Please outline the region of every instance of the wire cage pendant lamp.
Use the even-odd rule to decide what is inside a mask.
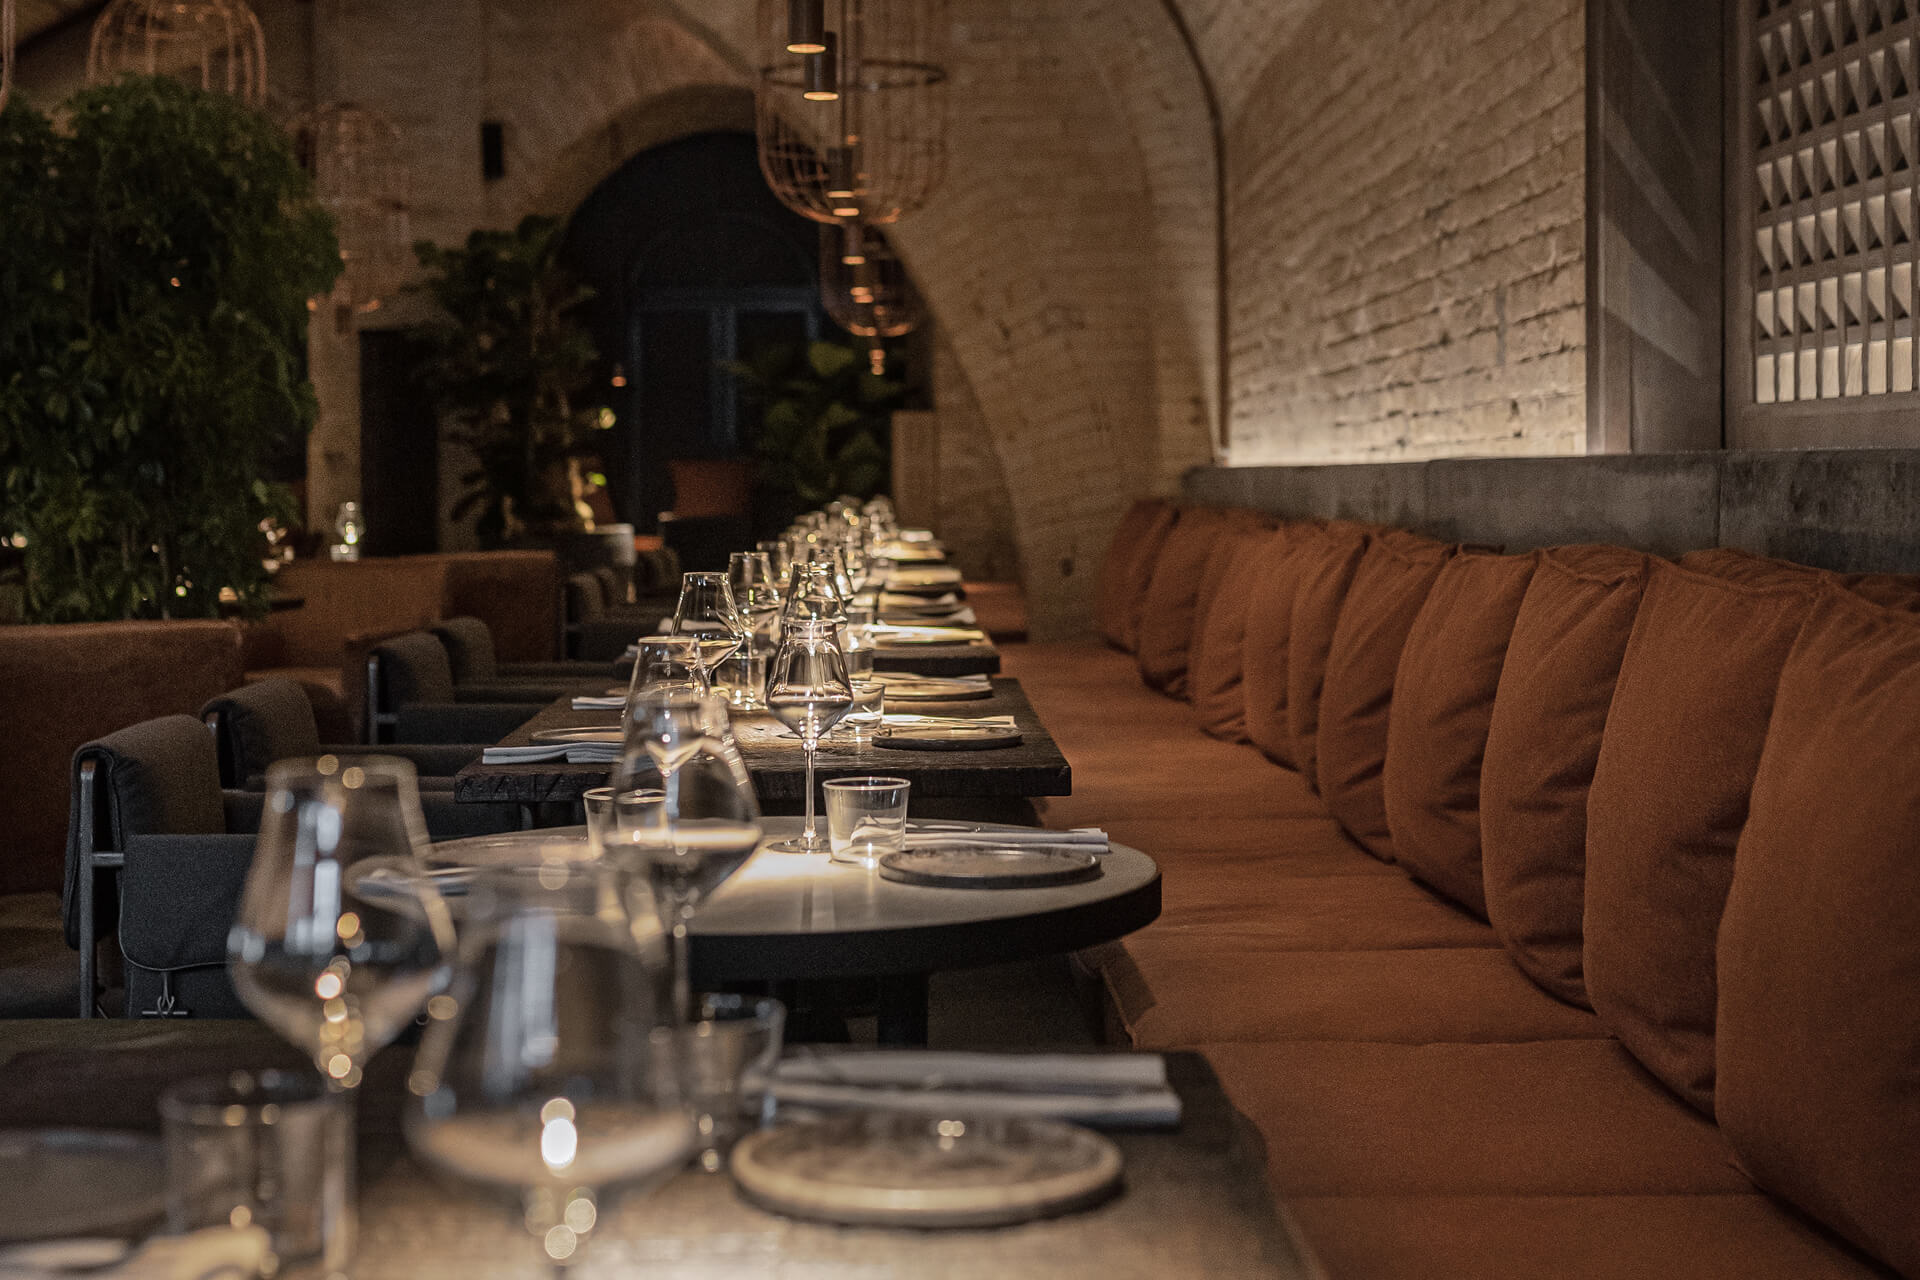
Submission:
[[[16,0],[0,0],[0,109],[4,109],[10,96],[15,58],[16,19]]]
[[[410,177],[402,156],[400,131],[384,114],[346,101],[321,104],[296,116],[291,125],[300,162],[313,177],[319,202],[333,216],[344,271],[335,295],[358,314],[376,310],[407,274],[411,264]]]
[[[946,166],[946,55],[949,33],[946,0],[759,0],[761,57],[756,89],[756,128],[761,169],[775,194],[792,210],[821,223],[890,223],[922,207],[944,177]]]
[[[865,223],[850,222],[841,226],[823,226],[820,230],[820,276],[822,301],[831,319],[852,336],[865,339],[874,374],[884,372],[884,340],[904,336],[925,322],[925,304],[881,230]]]
[[[267,89],[265,42],[260,23],[245,0],[110,0],[93,25],[87,61],[87,83],[106,83],[126,74],[167,75],[206,90],[227,93],[256,108],[265,106]]]

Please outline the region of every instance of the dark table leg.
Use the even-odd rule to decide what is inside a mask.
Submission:
[[[877,1011],[877,1036],[879,1044],[904,1047],[925,1047],[928,1034],[928,975],[924,974],[882,976],[879,980]]]

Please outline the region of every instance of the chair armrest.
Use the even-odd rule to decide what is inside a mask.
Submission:
[[[599,618],[580,623],[570,631],[569,641],[574,647],[576,657],[584,660],[614,662],[624,654],[627,648],[641,637],[657,630],[657,624],[643,625],[638,619],[630,621],[608,618]]]
[[[452,744],[499,741],[529,720],[539,709],[539,705],[486,703],[478,704],[416,703],[404,707],[397,713],[394,734],[397,742],[409,744]]]
[[[256,836],[246,835],[205,835],[135,836],[128,839],[120,885],[119,936],[122,953],[131,963],[156,971],[225,964],[228,937],[254,853]]]
[[[585,661],[574,662],[556,661],[550,662],[502,663],[497,665],[497,679],[512,681],[540,681],[618,679],[618,673],[611,662]]]
[[[451,777],[468,764],[478,760],[485,747],[491,744],[473,742],[469,743],[423,743],[341,744],[322,745],[321,752],[345,755],[375,754],[392,756],[414,763],[422,789],[444,789],[451,784]]]
[[[568,697],[583,691],[586,686],[577,681],[520,682],[516,681],[491,680],[473,682],[455,687],[454,700],[461,704],[482,703],[526,703],[543,706],[561,697]],[[593,692],[602,692],[596,687]]]
[[[229,834],[257,833],[263,816],[264,800],[264,776],[260,786],[251,786],[245,789],[222,789],[222,801],[226,829]]]

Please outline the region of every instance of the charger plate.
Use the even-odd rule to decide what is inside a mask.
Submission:
[[[589,743],[619,745],[623,743],[623,731],[620,727],[582,726],[578,727],[539,730],[529,735],[529,742],[540,744],[582,744]]]
[[[34,1129],[0,1131],[0,1241],[11,1242],[75,1236],[134,1236],[156,1225],[165,1213],[165,1156],[160,1140],[142,1134],[109,1130]]]
[[[875,747],[888,749],[958,751],[998,749],[1020,745],[1024,740],[1019,730],[988,726],[933,726],[913,728],[882,728],[872,741]]]
[[[914,885],[979,889],[1040,888],[1092,879],[1101,873],[1097,856],[1090,851],[1059,846],[969,844],[959,842],[884,854],[878,861],[881,878]],[[982,834],[982,840],[991,840],[991,832]]]
[[[778,1125],[749,1135],[733,1149],[731,1174],[744,1197],[767,1210],[799,1218],[840,1224],[951,1228],[1003,1225],[1087,1209],[1109,1198],[1118,1188],[1122,1167],[1120,1151],[1110,1140],[1087,1129],[1045,1119],[947,1117],[856,1111]]]

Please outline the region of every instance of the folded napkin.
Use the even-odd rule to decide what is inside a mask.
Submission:
[[[935,597],[925,597],[882,592],[879,598],[879,607],[883,610],[894,608],[912,609],[936,606],[958,606],[960,602],[958,597],[951,592]]]
[[[889,644],[935,644],[983,641],[988,638],[984,632],[973,628],[873,623],[869,629],[877,641]]]
[[[181,1236],[156,1236],[139,1245],[116,1239],[76,1239],[39,1242],[0,1250],[0,1276],[8,1280],[55,1280],[82,1275],[98,1280],[203,1280],[214,1277],[250,1280],[259,1275],[269,1256],[269,1235],[260,1227],[215,1227]]]
[[[884,684],[890,684],[896,681],[912,684],[933,680],[970,688],[991,689],[990,677],[981,673],[954,677],[928,677],[910,673],[896,673],[880,672],[874,677]]]
[[[889,726],[908,728],[945,727],[960,726],[964,727],[983,726],[1011,730],[1017,728],[1015,717],[1011,715],[976,717],[942,716],[902,713],[888,713],[883,715],[883,723]]]
[[[546,743],[521,746],[501,746],[484,748],[481,762],[494,764],[538,763],[560,761],[575,764],[609,764],[618,762],[621,749],[619,745],[610,743]]]
[[[911,586],[926,587],[939,585],[956,584],[962,581],[962,575],[958,569],[950,566],[929,566],[916,568],[897,568],[891,573],[885,586]]]
[[[831,1109],[852,1107],[939,1115],[1048,1117],[1107,1127],[1171,1127],[1179,1123],[1182,1103],[1167,1082],[1164,1058],[1156,1054],[1009,1054],[906,1050],[885,1051],[834,1049],[804,1046],[794,1049],[775,1067],[766,1089],[778,1106]]]
[[[998,847],[1068,847],[1096,853],[1105,852],[1111,847],[1108,835],[1100,828],[1079,828],[1063,831],[950,821],[916,821],[909,822],[904,844],[909,848],[922,848],[964,844],[992,845]]]
[[[620,695],[603,695],[577,696],[573,698],[571,703],[572,709],[577,711],[590,710],[624,710],[626,702],[625,694]]]
[[[904,609],[883,612],[878,625],[884,626],[899,625],[935,624],[945,626],[969,626],[977,623],[977,616],[971,607],[960,607],[951,609],[932,611]]]

